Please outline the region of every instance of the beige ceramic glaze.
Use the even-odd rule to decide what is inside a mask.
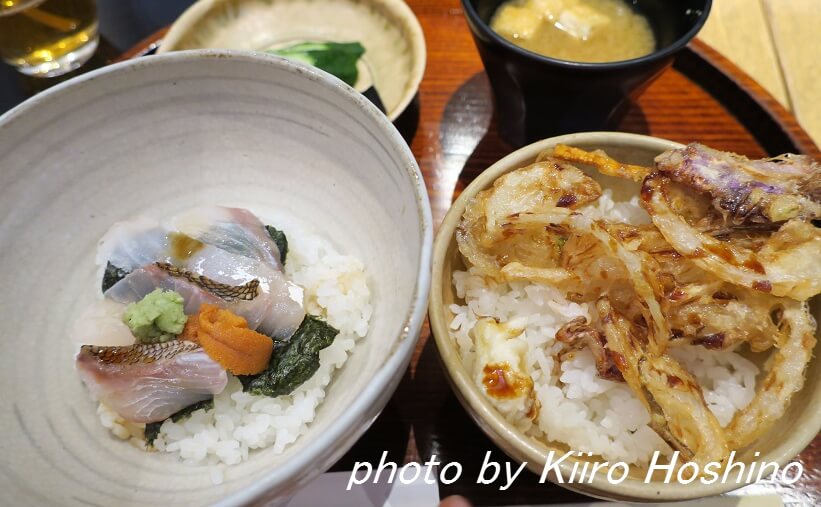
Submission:
[[[0,287],[0,400],[0,505],[237,505],[273,500],[275,505],[330,466],[357,440],[384,406],[404,373],[425,314],[432,232],[428,198],[415,160],[395,128],[364,97],[313,69],[276,58],[204,50],[156,56],[100,69],[55,87],[0,117]],[[247,462],[226,469],[224,485],[213,486],[208,468],[181,465],[173,456],[144,452],[112,437],[99,423],[94,405],[76,374],[69,332],[76,313],[99,295],[94,258],[98,240],[111,224],[143,214],[160,218],[204,203],[247,207],[269,221],[298,219],[365,263],[374,307],[369,335],[358,343],[346,365],[335,376],[307,434],[279,456],[267,450],[253,453]]]
[[[446,216],[434,242],[434,257],[429,316],[436,343],[449,378],[460,401],[485,433],[510,456],[520,462],[527,461],[529,469],[540,475],[551,449],[564,454],[569,448],[559,443],[547,444],[527,436],[513,427],[495,410],[472,380],[472,376],[462,364],[455,342],[448,335],[448,326],[453,316],[448,307],[457,300],[451,281],[453,271],[465,268],[455,240],[454,233],[467,204],[478,192],[487,188],[501,175],[533,162],[540,152],[559,143],[564,143],[590,150],[603,149],[616,159],[634,164],[651,165],[656,155],[681,145],[665,140],[637,135],[618,133],[582,133],[547,139],[522,148],[494,164],[480,175],[463,191]],[[738,456],[737,461],[751,462],[755,450],[762,453],[756,460],[785,464],[809,444],[821,428],[821,363],[816,356],[811,363],[804,389],[794,397],[787,413],[775,428]],[[596,475],[592,484],[562,484],[567,488],[603,499],[634,501],[670,501],[696,498],[719,494],[736,488],[735,483],[704,485],[698,482],[687,485],[675,483],[665,484],[655,481],[644,483],[644,472],[633,466],[632,475],[619,485],[608,484],[604,470]],[[639,184],[601,175],[591,168],[588,172],[605,187],[613,189],[615,198],[620,199],[638,192]],[[568,478],[576,460],[566,460],[561,467],[563,476]],[[821,317],[816,298],[813,312],[817,320]]]
[[[189,8],[173,25],[163,40],[158,52],[162,53],[179,50],[203,48],[223,48],[260,51],[306,40],[362,43],[366,50],[363,60],[370,71],[372,80],[385,106],[387,116],[394,121],[406,108],[416,94],[425,69],[426,52],[423,32],[416,17],[403,0],[200,0]]]

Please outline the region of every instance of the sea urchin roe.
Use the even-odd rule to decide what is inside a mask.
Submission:
[[[123,315],[123,321],[131,330],[133,335],[137,338],[139,343],[145,344],[160,343],[175,339],[183,330],[187,320],[184,310],[184,301],[181,295],[173,291],[164,291],[160,289],[156,289],[138,302],[129,304]]]
[[[210,304],[202,304],[199,313],[191,317],[181,335],[183,339],[199,343],[210,357],[231,373],[237,375],[252,375],[262,372],[268,366],[273,349],[273,341],[270,337],[249,329],[245,319],[229,311]]]

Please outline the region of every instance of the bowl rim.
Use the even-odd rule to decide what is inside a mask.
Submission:
[[[433,235],[432,216],[428,194],[420,169],[409,147],[393,124],[366,98],[340,80],[313,67],[268,54],[230,50],[207,49],[181,51],[120,62],[94,70],[58,84],[32,97],[0,116],[0,133],[42,103],[58,99],[68,91],[83,86],[88,86],[110,74],[130,73],[148,67],[205,61],[239,61],[271,69],[299,75],[324,87],[338,98],[361,110],[377,129],[383,132],[391,146],[401,154],[403,164],[415,195],[420,226],[420,254],[412,296],[412,302],[402,321],[401,331],[389,355],[360,394],[351,404],[321,435],[305,444],[305,448],[282,465],[272,468],[257,482],[216,501],[214,505],[227,507],[247,504],[264,496],[266,492],[277,486],[288,485],[280,491],[291,493],[324,470],[317,470],[313,465],[332,448],[334,442],[343,441],[351,435],[356,435],[357,439],[367,430],[375,418],[363,424],[358,420],[384,393],[384,389],[397,377],[401,378],[415,348],[426,313],[430,285]],[[333,452],[338,458],[348,450],[343,446]],[[352,438],[351,445],[357,440]]]
[[[479,15],[471,0],[461,0],[465,14],[473,31],[473,27],[483,36],[492,40],[506,49],[531,60],[540,63],[554,65],[570,69],[596,71],[621,70],[632,66],[657,62],[673,55],[681,49],[693,39],[703,27],[709,17],[713,0],[704,0],[704,5],[701,16],[686,33],[667,46],[640,57],[609,62],[582,62],[560,59],[543,55],[526,49],[507,40],[490,27]]]
[[[523,147],[505,156],[478,175],[463,191],[453,204],[439,227],[434,243],[433,270],[429,308],[430,325],[446,376],[456,396],[473,419],[486,435],[509,456],[518,462],[526,460],[530,469],[540,476],[544,463],[546,445],[538,443],[518,430],[501,415],[480,392],[461,360],[458,350],[449,333],[448,309],[443,302],[443,289],[451,284],[451,280],[443,280],[443,270],[456,229],[467,204],[478,192],[487,188],[500,176],[532,162],[541,151],[560,143],[572,145],[578,143],[597,145],[616,144],[661,152],[682,147],[682,144],[656,137],[618,132],[586,132],[548,138]],[[692,500],[725,493],[751,483],[716,482],[708,485],[697,482],[683,484],[673,480],[670,484],[647,482],[630,477],[622,483],[613,485],[598,473],[591,482],[558,484],[570,490],[606,500],[645,502]],[[758,457],[759,461],[776,462],[782,467],[808,446],[821,429],[821,389],[817,389],[806,406],[816,407],[815,414],[811,414],[804,427],[809,429],[792,433],[765,455]],[[574,456],[559,465],[564,477],[568,477],[576,460]]]
[[[413,66],[409,73],[410,81],[399,101],[393,110],[385,113],[391,121],[396,120],[407,108],[418,92],[425,71],[427,54],[424,34],[420,22],[406,2],[402,0],[363,0],[372,4],[383,5],[385,9],[395,14],[402,24],[402,28],[408,31],[411,50],[413,57]],[[243,1],[259,1],[257,0],[198,0],[189,6],[172,24],[167,33],[163,36],[156,54],[166,54],[173,51],[176,44],[193,29],[194,25],[209,15],[210,11],[219,5],[225,3]]]

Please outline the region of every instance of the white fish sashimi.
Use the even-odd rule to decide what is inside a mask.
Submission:
[[[287,280],[283,273],[266,264],[250,258],[233,255],[213,247],[207,247],[198,253],[198,258],[186,263],[186,268],[192,272],[212,279],[217,282],[232,285],[242,285],[254,280],[259,280],[259,294],[254,300],[237,302],[235,312],[248,320],[249,327],[280,339],[289,338],[301,323],[305,315],[301,294],[301,288]],[[261,298],[267,300],[263,304],[256,300]],[[214,252],[205,253],[213,248]]]
[[[80,377],[95,397],[106,404],[126,420],[139,423],[147,423],[163,421],[178,411],[195,403],[208,399],[224,390],[228,380],[226,371],[214,361],[195,343],[184,341],[172,341],[167,343],[121,347],[106,347],[84,346],[77,357],[76,364]]]
[[[125,304],[137,302],[156,289],[162,289],[176,292],[182,296],[185,302],[184,312],[188,315],[197,313],[201,305],[207,303],[222,306],[223,300],[184,278],[174,277],[153,264],[133,271],[105,292],[105,297],[119,303]]]
[[[112,300],[104,299],[95,302],[80,313],[73,326],[71,333],[72,341],[79,344],[105,346],[122,346],[134,344],[134,337],[131,331],[122,319],[126,306]]]
[[[185,302],[184,312],[189,316],[198,312],[202,304],[209,303],[229,310],[247,320],[249,328],[280,339],[287,339],[292,335],[304,318],[304,310],[301,304],[292,298],[289,292],[289,286],[281,276],[268,279],[264,283],[260,282],[256,297],[251,300],[234,299],[230,301],[219,297],[186,278],[174,275],[156,265],[150,265],[133,271],[105,292],[105,297],[121,303],[137,302],[155,289],[172,290],[180,294]],[[220,278],[214,281],[224,283]]]
[[[280,252],[261,221],[246,209],[210,206],[192,209],[173,218],[164,226],[155,220],[143,217],[131,221],[119,222],[113,225],[100,240],[95,263],[103,267],[110,263],[120,269],[128,271],[156,262],[174,262],[187,259],[173,259],[171,234],[178,233],[210,246],[202,251],[194,252],[192,260],[206,256],[216,251],[224,251],[236,257],[254,260],[281,272]]]
[[[169,221],[168,227],[202,242],[222,249],[234,254],[258,260],[281,269],[280,254],[278,247],[266,230],[259,218],[246,209],[215,206],[203,206],[180,214]]]
[[[297,329],[305,314],[300,295],[301,289],[287,280],[281,270],[279,251],[260,220],[256,216],[244,209],[210,206],[188,211],[172,219],[168,227],[161,226],[155,221],[143,218],[114,225],[103,238],[98,249],[97,262],[100,266],[112,265],[131,274],[106,292],[106,297],[125,303],[134,302],[156,288],[178,291],[186,301],[186,314],[196,313],[202,303],[209,303],[230,309],[247,319],[250,327],[280,339],[286,339]],[[185,279],[171,277],[152,266],[158,262],[170,264],[221,283],[236,286],[256,280],[260,283],[259,295],[252,301],[229,305]],[[192,241],[194,247],[185,251],[183,258],[176,257],[175,245],[180,236]]]
[[[104,268],[109,262],[114,266],[128,272],[155,262],[167,262],[170,256],[170,249],[169,232],[160,226],[158,222],[144,217],[140,217],[133,221],[119,222],[113,225],[99,241],[95,263]]]
[[[173,234],[183,234],[162,227],[149,219],[141,218],[132,222],[122,222],[114,225],[100,242],[96,261],[99,266],[104,267],[109,263],[115,267],[128,272],[159,262],[172,264],[223,283],[238,285],[257,279],[262,283],[285,284],[284,276],[277,267],[249,256],[244,256],[210,244],[201,244],[182,258],[175,257],[172,251]]]

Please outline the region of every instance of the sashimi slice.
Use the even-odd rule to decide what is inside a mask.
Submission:
[[[182,296],[185,302],[184,312],[188,315],[196,314],[203,303],[219,305],[223,304],[222,300],[199,286],[186,279],[172,276],[154,264],[152,264],[133,271],[105,292],[105,297],[119,303],[126,304],[140,301],[148,294],[159,288],[165,290],[175,291]]]
[[[226,284],[241,285],[258,278],[261,284],[276,285],[283,285],[287,283],[281,271],[270,263],[229,251],[213,245],[202,243],[176,231],[169,231],[150,219],[141,218],[134,221],[115,224],[106,234],[100,242],[96,261],[99,266],[104,267],[109,264],[127,273],[151,264],[160,263],[168,263]],[[186,238],[195,246],[182,256],[176,255],[174,243],[181,238]]]
[[[192,314],[205,302],[229,309],[246,318],[250,328],[280,339],[287,339],[298,327],[305,315],[300,288],[287,280],[281,270],[278,249],[260,220],[250,212],[243,209],[210,206],[198,208],[181,214],[162,227],[156,220],[143,218],[116,224],[105,234],[98,248],[97,263],[102,267],[109,265],[130,274],[106,291],[106,297],[122,303],[135,302],[156,288],[178,291],[186,301],[185,313]],[[214,294],[182,277],[173,277],[152,267],[158,263],[165,263],[220,283],[237,286],[253,283],[259,283],[259,292],[255,300],[234,306],[233,302],[220,301],[219,294]]]
[[[170,253],[168,231],[161,227],[158,222],[144,217],[131,221],[119,222],[113,225],[99,241],[96,258],[96,264],[101,267],[105,267],[109,262],[114,266],[127,272],[152,263],[168,261]]]
[[[198,260],[187,263],[186,268],[195,273],[211,278],[215,281],[232,285],[244,284],[258,279],[260,290],[259,297],[266,296],[270,301],[267,313],[253,315],[251,310],[239,310],[234,312],[246,317],[251,328],[280,339],[286,339],[298,328],[305,315],[302,294],[302,288],[286,279],[282,272],[269,265],[253,259],[231,254],[210,246],[214,251],[206,254],[205,248]]]
[[[130,303],[138,301],[157,288],[176,291],[185,299],[185,314],[190,315],[197,313],[202,304],[209,303],[228,310],[247,319],[249,328],[279,339],[288,339],[298,327],[304,317],[304,310],[300,302],[294,299],[284,278],[273,276],[269,279],[260,279],[256,297],[250,300],[235,298],[228,299],[219,297],[207,289],[208,284],[203,285],[179,274],[177,270],[170,267],[162,268],[157,263],[135,270],[106,291],[105,297],[121,303]],[[245,290],[237,289],[237,294],[244,294]],[[223,278],[212,281],[224,283]],[[223,290],[216,293],[227,292]]]
[[[83,346],[75,362],[81,378],[93,395],[115,411],[126,420],[139,423],[147,423],[163,421],[183,408],[207,399],[223,391],[227,383],[227,372],[214,361],[195,343],[177,340],[159,344],[112,347]]]
[[[101,346],[119,346],[132,345],[135,340],[134,335],[122,319],[126,306],[113,300],[103,299],[95,302],[83,310],[75,322],[71,332],[72,341],[79,344],[86,344]]]
[[[168,228],[182,233],[204,243],[215,246],[231,253],[259,260],[281,270],[280,251],[258,217],[246,209],[215,206],[204,206],[181,213],[169,221]]]

